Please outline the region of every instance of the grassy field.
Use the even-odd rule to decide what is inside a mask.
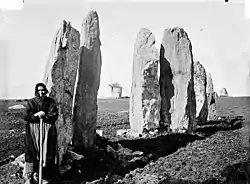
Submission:
[[[109,98],[111,99],[98,99],[98,111],[114,112],[127,111],[129,110],[129,98],[119,99],[115,99]]]
[[[104,98],[102,99],[98,99],[98,111],[116,112],[123,111],[128,111],[129,107],[129,98],[123,98],[119,99],[113,98]],[[20,104],[26,106],[27,102],[28,101],[23,100],[19,101],[21,100],[1,100],[0,98],[0,110],[3,111],[7,111],[10,106],[16,105]]]
[[[216,106],[217,111],[220,116],[244,116],[245,118],[250,120],[250,97],[219,97],[217,100],[217,108]]]
[[[217,100],[217,106],[216,108],[219,115],[223,115],[227,116],[230,115],[232,116],[243,115],[248,117],[250,109],[250,97],[218,97]],[[115,112],[124,111],[128,111],[129,109],[129,98],[120,99],[112,98],[101,98],[99,99],[98,100],[98,110],[101,111]],[[10,106],[14,105],[21,104],[25,106],[27,102],[24,100],[20,101],[16,100],[1,100],[0,98],[0,110],[7,110]]]

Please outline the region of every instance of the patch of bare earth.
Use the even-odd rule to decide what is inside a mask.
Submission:
[[[147,165],[144,168],[135,170],[125,176],[123,183],[172,183],[227,183],[237,176],[239,176],[239,181],[246,181],[244,174],[244,172],[239,169],[241,163],[246,161],[246,150],[242,144],[242,135],[241,133],[242,129],[238,130],[222,131],[216,133],[210,137],[203,140],[195,141],[193,143],[189,143],[186,147],[182,148],[170,155],[159,158],[158,160]]]
[[[21,171],[17,166],[14,166],[8,163],[10,163],[15,158],[24,152],[24,138],[25,122],[21,120],[22,115],[20,114],[12,114],[2,113],[0,119],[0,183],[3,184],[12,183],[14,184],[23,183],[23,179],[20,179],[18,176]]]
[[[129,128],[128,113],[108,112],[102,111],[98,113],[98,120],[97,129],[104,129],[104,137],[98,137],[95,146],[92,150],[80,153],[83,157],[76,161],[66,156],[60,169],[61,173],[57,178],[56,183],[68,183],[116,184],[120,183],[125,184],[196,183],[246,183],[246,179],[241,164],[247,160],[247,144],[249,133],[242,126],[242,119],[238,117],[211,122],[199,126],[194,134],[184,134],[160,132],[156,135],[152,135],[148,134],[144,137],[134,139],[130,137],[115,137],[116,130]],[[23,183],[25,179],[21,178],[22,171],[18,166],[14,166],[10,164],[10,155],[16,157],[23,153],[24,149],[23,136],[24,126],[24,122],[20,120],[20,116],[12,116],[8,115],[5,117],[1,117],[0,134],[0,156],[2,163],[0,167],[0,183]],[[8,130],[15,130],[14,132]]]

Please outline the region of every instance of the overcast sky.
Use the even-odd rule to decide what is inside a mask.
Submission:
[[[212,75],[216,91],[219,92],[221,88],[226,87],[229,95],[236,96],[243,96],[250,95],[248,69],[250,57],[250,20],[244,19],[244,2],[240,0],[232,0],[231,3],[225,3],[224,0],[217,0],[184,3],[179,2],[173,3],[169,2],[161,3],[138,3],[121,1],[105,2],[106,3],[76,0],[25,0],[24,8],[20,11],[0,11],[0,98],[28,98],[33,97],[35,84],[41,81],[52,40],[63,19],[71,22],[73,27],[80,31],[82,22],[89,10],[96,10],[99,16],[100,23],[102,62],[101,82],[99,92],[99,97],[106,96],[110,96],[110,91],[108,85],[110,80],[121,83],[125,88],[125,95],[130,92],[132,73],[133,52],[135,39],[140,29],[144,27],[152,31],[156,38],[156,47],[159,49],[164,29],[177,26],[182,27],[187,32],[193,47],[193,51],[194,61],[199,61]]]

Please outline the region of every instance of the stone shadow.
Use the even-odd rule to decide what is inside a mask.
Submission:
[[[220,120],[212,120],[204,123],[196,124],[198,125],[196,129],[195,128],[194,133],[200,133],[207,137],[212,135],[219,131],[226,131],[239,129],[243,127],[244,118],[242,116],[239,116],[231,118],[227,118]]]
[[[187,144],[196,140],[201,140],[205,138],[197,135],[195,135],[178,133],[174,133],[172,134],[164,135],[153,138],[144,139],[130,140],[122,140],[117,142],[123,146],[123,147],[131,149],[134,153],[136,151],[140,151],[147,155],[152,155],[151,159],[158,159],[159,157],[163,157],[173,153],[179,149],[179,148],[187,146]]]
[[[169,111],[170,111],[171,103],[170,99],[174,96],[174,86],[172,83],[173,75],[170,63],[165,56],[165,49],[163,45],[161,43],[160,54],[160,76],[159,80],[160,88],[161,104],[160,115],[161,122],[160,120],[160,129],[169,129],[169,127],[171,123],[171,115]]]
[[[200,136],[196,134],[172,133],[168,133],[164,132],[157,136],[153,136],[146,138],[139,138],[123,140],[110,141],[110,140],[97,135],[96,145],[93,149],[84,152],[84,159],[77,162],[72,162],[64,167],[72,167],[68,169],[61,178],[64,181],[71,181],[73,184],[82,181],[96,181],[106,183],[113,183],[119,179],[123,179],[125,175],[138,168],[143,168],[152,161],[155,161],[161,157],[164,157],[173,153],[182,147],[188,146],[187,144],[197,140],[203,140],[208,136]],[[240,128],[242,120],[240,117],[219,121],[221,122],[209,122],[201,127],[198,132],[205,132],[209,136],[221,130],[230,130]],[[189,180],[177,180],[168,176],[158,183],[196,183]],[[201,183],[213,183],[220,182],[213,178],[211,178]]]
[[[84,158],[78,162],[74,162],[70,161],[64,165],[66,172],[60,177],[61,181],[73,181],[77,183],[77,181],[90,181],[99,180],[100,178],[104,178],[108,176],[117,178],[117,180],[124,178],[125,175],[131,171],[137,168],[142,168],[146,166],[150,161],[154,161],[161,157],[166,156],[175,152],[180,148],[186,146],[190,142],[197,140],[205,139],[197,135],[183,134],[177,133],[173,134],[161,135],[157,137],[151,138],[142,138],[130,140],[122,140],[111,142],[108,140],[97,135],[97,140],[96,147],[84,153]],[[141,151],[144,154],[140,154]]]

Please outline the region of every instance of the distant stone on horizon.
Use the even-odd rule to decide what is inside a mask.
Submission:
[[[164,124],[164,126],[172,129],[172,131],[179,132],[187,131],[190,132],[194,130],[195,126],[196,106],[194,86],[194,78],[192,49],[191,42],[188,37],[187,33],[182,28],[174,27],[176,28],[165,29],[164,31],[160,53],[160,72],[161,100],[161,120]]]
[[[18,105],[14,105],[7,108],[9,109],[25,109],[26,107],[25,106],[21,104],[16,104]]]
[[[206,75],[206,71],[205,69],[199,61],[198,61],[194,63],[194,85],[196,104],[196,118],[198,123],[203,123],[207,121],[208,111],[208,106],[206,90],[207,80]]]
[[[96,136],[97,110],[97,96],[99,88],[102,62],[101,52],[100,45],[101,47],[100,35],[99,20],[97,12],[93,11],[90,11],[84,21],[83,21],[81,33],[80,54],[79,62],[76,79],[75,85],[75,89],[73,99],[73,115],[74,117],[73,122],[74,126],[73,131],[73,145],[80,149],[80,151],[90,148],[93,144],[95,140]]]
[[[155,129],[159,127],[160,115],[160,88],[157,73],[158,70],[159,54],[155,46],[155,38],[151,31],[145,28],[142,28],[137,35],[134,47],[133,61],[133,65],[132,82],[130,99],[129,116],[131,129],[131,133],[135,135],[139,135],[145,130],[150,130]]]
[[[228,93],[226,89],[227,88],[222,88],[220,92],[220,97],[228,97]]]
[[[217,119],[216,104],[216,92],[214,90],[213,82],[212,77],[210,73],[207,73],[207,85],[206,90],[207,90],[206,94],[207,92],[208,106],[208,116],[207,120],[215,120]]]
[[[58,119],[56,123],[58,135],[59,163],[61,163],[63,154],[65,154],[68,145],[72,140],[73,135],[72,132],[73,125],[72,122],[72,107],[74,88],[79,55],[80,35],[78,31],[71,26],[70,22],[66,22],[65,19],[61,24],[60,28],[57,31],[50,48],[50,52],[48,57],[44,76],[43,81],[46,85],[50,91],[49,96],[53,98],[56,102],[59,111],[59,115]]]

